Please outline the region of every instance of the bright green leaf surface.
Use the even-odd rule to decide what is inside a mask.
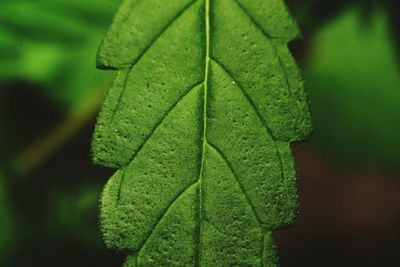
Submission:
[[[109,92],[98,120],[93,140],[93,152],[95,163],[119,168],[106,186],[103,194],[100,219],[105,242],[109,247],[126,251],[129,255],[125,266],[276,266],[277,258],[271,231],[292,224],[297,212],[297,187],[295,170],[289,144],[307,137],[311,129],[307,103],[300,74],[287,48],[287,42],[298,36],[297,26],[289,16],[282,1],[270,0],[177,0],[171,1],[149,0],[127,0],[123,4],[99,51],[98,66],[105,68],[118,69],[118,76]]]

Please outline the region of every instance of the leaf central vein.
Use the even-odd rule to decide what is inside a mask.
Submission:
[[[199,212],[198,240],[197,255],[195,265],[197,266],[201,266],[201,243],[202,231],[203,209],[202,205],[203,199],[203,192],[202,181],[204,169],[205,161],[205,154],[207,142],[207,131],[206,133],[207,125],[207,105],[208,83],[209,72],[210,60],[210,13],[210,0],[205,0],[204,4],[205,24],[205,72],[204,80],[203,111],[203,126],[202,147],[201,164],[198,182],[199,190],[199,202],[198,206]]]

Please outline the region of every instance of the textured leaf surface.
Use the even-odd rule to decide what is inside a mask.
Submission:
[[[301,76],[287,48],[286,43],[298,35],[297,26],[289,16],[282,1],[272,0],[175,0],[171,1],[149,0],[127,0],[123,4],[99,51],[98,65],[103,68],[118,69],[118,75],[106,99],[98,121],[93,140],[93,153],[95,162],[107,166],[119,168],[105,187],[101,207],[101,227],[107,246],[128,252],[126,266],[276,266],[277,260],[271,231],[292,224],[297,212],[297,187],[295,170],[289,144],[307,137],[311,129],[308,109]]]

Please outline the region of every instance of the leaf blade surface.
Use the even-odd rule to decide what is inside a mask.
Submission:
[[[228,0],[170,1],[163,11],[160,1],[127,0],[122,7],[99,52],[100,66],[119,69],[119,74],[106,100],[98,121],[93,140],[94,160],[100,164],[119,168],[106,187],[102,197],[101,226],[107,246],[130,252],[126,266],[273,266],[278,264],[271,231],[293,223],[297,210],[297,188],[295,171],[289,143],[306,137],[310,130],[309,114],[300,74],[286,47],[286,43],[297,34],[297,28],[287,13],[281,1],[256,2]],[[148,27],[138,40],[124,30],[139,23]],[[134,11],[137,7],[164,14],[157,18],[141,17]],[[271,6],[274,17],[258,23],[260,15],[257,5],[268,11]],[[274,37],[266,36],[263,27],[271,27]],[[127,56],[130,47],[133,54]]]

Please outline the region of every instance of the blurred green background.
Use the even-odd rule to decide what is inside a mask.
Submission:
[[[124,255],[105,249],[98,230],[98,201],[102,188],[113,170],[91,165],[90,159],[90,140],[99,106],[113,78],[114,72],[95,70],[96,51],[121,0],[0,0],[0,266],[121,266]],[[310,99],[315,130],[310,142],[293,145],[300,176],[300,214],[296,225],[288,230],[275,232],[280,250],[281,266],[400,266],[400,137],[400,63],[399,1],[379,0],[347,0],[331,1],[309,0],[286,0],[287,4],[303,30],[304,39],[291,42],[289,46],[303,70]]]

